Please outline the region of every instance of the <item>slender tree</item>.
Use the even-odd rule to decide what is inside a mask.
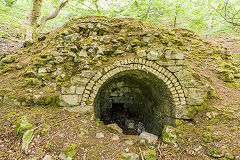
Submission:
[[[40,21],[39,19],[41,15],[41,9],[43,0],[31,0],[31,6],[28,14],[26,18],[27,18],[26,38],[27,41],[32,41],[36,40],[39,35],[39,32],[44,28],[47,21],[53,19],[58,15],[60,11],[68,2],[68,0],[61,0],[56,8],[52,13],[42,17]]]

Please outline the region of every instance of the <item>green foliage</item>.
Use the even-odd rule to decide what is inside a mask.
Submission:
[[[3,0],[5,1],[5,5],[9,7],[11,7],[15,4],[17,0]]]
[[[222,1],[218,0],[210,0],[206,1],[200,0],[163,0],[159,1],[139,0],[115,0],[111,1],[101,0],[72,0],[62,9],[57,17],[47,22],[46,28],[43,32],[55,29],[71,19],[89,15],[96,16],[123,17],[132,17],[140,20],[149,22],[162,27],[178,27],[191,29],[202,35],[207,35],[226,31],[238,34],[240,30],[236,27],[228,27],[232,24],[228,22],[219,14],[224,12],[224,8],[226,5],[226,0]],[[5,0],[1,2],[6,5],[0,5],[0,23],[7,23],[24,28],[26,17],[30,7],[30,1]],[[226,10],[228,20],[232,20],[228,17],[234,17],[234,23],[240,23],[239,10],[240,1],[234,0],[236,1],[229,1]],[[51,1],[49,0],[45,0],[42,5],[41,16],[44,16],[54,11],[60,0]],[[212,17],[212,27],[209,29],[209,21]]]

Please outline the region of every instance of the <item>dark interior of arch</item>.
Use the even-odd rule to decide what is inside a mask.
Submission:
[[[101,120],[107,125],[108,124],[117,123],[123,130],[123,134],[139,134],[143,131],[149,132],[154,134],[160,136],[164,125],[174,125],[175,119],[174,120],[175,111],[173,101],[171,94],[169,90],[163,81],[159,79],[153,74],[138,70],[131,70],[127,71],[121,72],[108,79],[100,88],[96,97],[94,101],[94,108],[95,116]]]

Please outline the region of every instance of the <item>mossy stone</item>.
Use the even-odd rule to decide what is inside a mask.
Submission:
[[[22,136],[24,133],[26,131],[34,127],[33,126],[33,125],[28,122],[28,117],[25,116],[21,118],[15,128],[14,132],[15,136]]]
[[[16,56],[11,55],[9,56],[7,56],[1,60],[3,63],[10,63],[14,62],[16,58],[14,57]]]
[[[234,78],[236,79],[240,79],[240,73],[236,74],[234,74]]]
[[[233,82],[234,78],[232,71],[228,70],[218,70],[218,78],[226,82]]]
[[[28,148],[31,141],[33,137],[34,131],[32,130],[27,130],[24,134],[22,140],[22,148],[25,152],[26,154],[28,152]]]

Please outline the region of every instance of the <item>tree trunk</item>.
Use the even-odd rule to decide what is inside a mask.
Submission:
[[[173,23],[173,27],[174,29],[177,25],[177,13],[175,13],[174,21]]]
[[[34,40],[36,35],[35,32],[35,31],[37,27],[37,22],[41,14],[42,0],[32,0],[31,3],[30,11],[29,12],[27,16],[27,21],[26,36],[26,40],[28,41],[32,41]]]
[[[174,29],[177,25],[177,19],[179,12],[180,5],[178,0],[176,0],[175,3],[176,3],[175,6],[175,14],[173,24]]]
[[[147,13],[147,21],[149,18],[149,16],[152,3],[152,0],[149,0],[149,5]]]
[[[31,3],[31,7],[29,12],[27,16],[27,23],[26,36],[26,40],[32,42],[36,40],[39,34],[39,32],[43,30],[47,21],[52,19],[56,17],[59,13],[62,8],[68,3],[68,0],[61,0],[58,5],[54,12],[43,17],[41,19],[40,23],[38,23],[39,18],[41,14],[42,0],[32,0]]]
[[[100,11],[98,3],[98,0],[92,0],[92,3],[94,7],[95,7],[97,12],[101,12]]]

